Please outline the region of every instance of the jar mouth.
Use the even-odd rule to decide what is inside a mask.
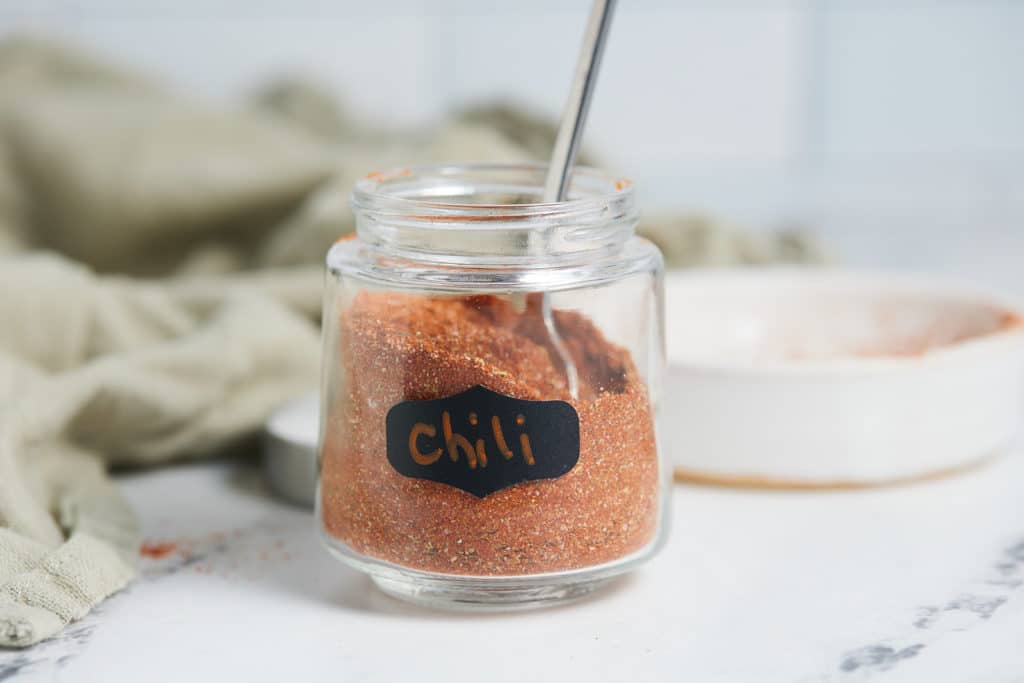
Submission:
[[[575,168],[565,202],[542,202],[547,166],[540,164],[460,164],[414,167],[375,172],[356,183],[352,196],[357,232],[365,242],[423,254],[445,254],[455,257],[488,256],[515,257],[570,254],[624,243],[633,233],[637,219],[632,182],[585,166]]]
[[[541,200],[547,171],[547,165],[528,163],[524,164],[457,164],[398,168],[372,172],[356,183],[353,193],[353,208],[370,210],[391,208],[418,212],[437,217],[450,217],[456,210],[460,219],[472,214],[477,220],[504,217],[512,220],[520,216],[585,211],[601,204],[632,196],[632,182],[626,178],[612,176],[591,167],[575,167],[568,191],[568,199],[560,202],[545,202]]]

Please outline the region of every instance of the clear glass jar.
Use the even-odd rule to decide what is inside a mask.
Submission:
[[[630,182],[577,168],[567,202],[540,203],[546,167],[469,165],[420,168],[373,174],[357,184],[353,194],[357,236],[337,242],[328,253],[323,323],[324,350],[317,516],[324,543],[343,561],[368,573],[384,591],[406,599],[446,606],[521,607],[578,597],[652,556],[665,539],[669,473],[658,445],[656,418],[663,366],[662,261],[658,248],[634,234],[637,216]]]

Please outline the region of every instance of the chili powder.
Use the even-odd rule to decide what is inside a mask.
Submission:
[[[327,390],[347,394],[328,401],[322,448],[320,504],[325,531],[362,555],[425,571],[474,576],[517,576],[590,567],[625,557],[653,541],[657,524],[659,471],[651,406],[646,387],[627,350],[607,341],[595,325],[578,312],[554,311],[555,325],[576,366],[579,378],[578,397],[570,396],[560,358],[548,339],[537,296],[530,296],[522,311],[505,298],[490,296],[451,297],[364,291],[357,293],[339,319],[340,384]],[[388,410],[400,401],[434,399],[453,395],[477,385],[514,398],[533,400],[565,400],[579,415],[580,447],[578,464],[560,478],[523,482],[480,499],[451,485],[401,476],[387,461],[384,423]]]

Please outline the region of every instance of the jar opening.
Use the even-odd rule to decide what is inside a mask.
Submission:
[[[503,165],[478,164],[417,167],[372,173],[356,184],[352,197],[358,235],[367,243],[418,254],[442,254],[454,257],[497,257],[508,258],[569,255],[623,244],[633,233],[637,217],[631,182],[588,168],[575,168],[567,201],[553,203],[541,201],[547,167],[539,164]]]

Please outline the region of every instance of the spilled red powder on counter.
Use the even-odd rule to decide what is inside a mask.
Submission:
[[[560,358],[550,342],[535,295],[523,310],[496,296],[448,297],[365,291],[357,294],[340,319],[340,369],[344,377],[329,391],[322,454],[320,499],[324,530],[359,553],[412,568],[443,573],[484,576],[510,576],[562,571],[610,562],[640,550],[653,540],[656,527],[659,477],[652,411],[647,391],[628,351],[607,341],[596,326],[578,312],[555,311],[555,325],[579,372],[579,396],[570,396]],[[435,399],[454,395],[477,385],[520,400],[567,400],[579,415],[580,449],[577,465],[559,478],[523,482],[481,498],[446,484],[401,476],[386,458],[385,416],[390,408],[401,401]]]
[[[229,532],[218,531],[194,537],[178,537],[172,540],[148,540],[143,542],[139,550],[140,557],[154,561],[153,565],[145,567],[145,571],[160,572],[154,575],[161,575],[187,568],[194,573],[215,576],[225,579],[242,579],[258,577],[275,564],[292,560],[298,555],[290,549],[287,539],[278,537],[277,534],[290,532],[291,527],[270,530],[266,527],[255,526],[247,529],[236,529]]]
[[[151,559],[162,559],[179,550],[179,544],[174,542],[144,542],[139,549],[140,556]]]

